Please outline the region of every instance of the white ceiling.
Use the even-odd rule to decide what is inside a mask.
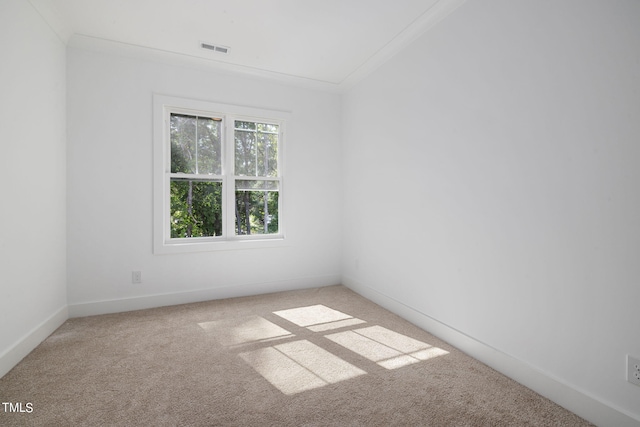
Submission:
[[[284,79],[288,78],[328,86],[343,86],[353,83],[374,69],[461,4],[465,0],[30,0],[64,41],[72,45],[108,44],[128,49],[139,49],[207,62],[214,66]],[[229,54],[223,54],[200,48],[201,42],[229,47]]]

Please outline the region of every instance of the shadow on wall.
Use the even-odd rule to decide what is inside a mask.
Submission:
[[[240,318],[198,323],[201,328],[215,337],[221,345],[238,352],[238,356],[284,394],[291,395],[368,374],[365,370],[348,362],[309,340],[299,338],[292,332],[258,315]],[[377,325],[362,326],[368,322],[322,305],[314,305],[272,312],[294,328],[303,328],[312,333],[316,333],[319,340],[326,339],[386,369],[396,369],[449,353],[444,350]]]

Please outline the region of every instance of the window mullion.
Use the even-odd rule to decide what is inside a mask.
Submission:
[[[196,115],[195,128],[195,139],[194,144],[195,144],[194,148],[195,154],[195,173],[197,174],[199,173],[198,164],[199,163],[198,156],[198,134],[199,122],[200,118]]]
[[[232,116],[225,116],[225,129],[224,158],[225,162],[224,167],[224,191],[225,195],[223,203],[224,203],[225,215],[223,215],[225,235],[228,239],[235,236],[235,226],[236,216],[235,209],[236,205],[235,198],[235,139],[234,128],[235,118]]]
[[[225,175],[219,175],[197,174],[175,173],[168,173],[170,178],[189,179],[193,180],[214,181],[222,181]]]
[[[163,117],[163,128],[162,132],[163,146],[163,159],[164,173],[162,178],[163,200],[162,226],[164,230],[163,241],[165,243],[169,240],[171,235],[170,210],[171,205],[170,200],[171,151],[170,130],[170,120],[171,110],[165,107],[162,111]]]
[[[168,241],[171,235],[171,229],[170,216],[171,218],[170,210],[171,206],[170,199],[170,173],[166,173],[163,177],[164,182],[163,183],[164,193],[165,191],[163,214],[163,225],[165,234],[164,235],[164,242]]]

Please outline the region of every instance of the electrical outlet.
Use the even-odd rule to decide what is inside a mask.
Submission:
[[[627,355],[627,380],[631,383],[640,386],[640,359],[630,356],[632,355]]]
[[[132,282],[133,284],[137,284],[142,283],[141,271],[132,271]]]

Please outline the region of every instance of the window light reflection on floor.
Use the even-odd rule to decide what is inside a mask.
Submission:
[[[290,395],[336,383],[368,373],[308,340],[297,338],[292,332],[260,316],[254,315],[199,323],[200,327],[225,347],[237,348],[249,345],[263,347],[238,353],[246,363],[284,394]],[[338,332],[333,331],[366,323],[362,320],[323,305],[322,304],[276,311],[272,313],[283,319],[317,334],[319,340],[327,339],[387,369],[395,369],[449,353],[444,350],[380,326],[359,327]],[[333,332],[325,335],[326,330]]]
[[[294,335],[285,329],[259,316],[248,316],[239,319],[235,318],[199,323],[198,325],[207,332],[211,332],[214,337],[224,346],[234,346],[256,342],[262,342],[291,337]]]
[[[318,305],[282,310],[273,313],[301,327],[305,327],[314,332],[321,332],[334,329],[361,324],[366,322],[360,319],[355,318],[349,315],[319,304]]]
[[[387,369],[395,369],[435,357],[448,354],[445,350],[438,348],[395,332],[380,326],[369,327],[326,335],[326,338],[370,360]]]
[[[366,374],[366,372],[356,367],[316,345],[306,340],[298,340],[239,354],[240,357],[273,385],[285,394],[289,395],[335,383]]]

